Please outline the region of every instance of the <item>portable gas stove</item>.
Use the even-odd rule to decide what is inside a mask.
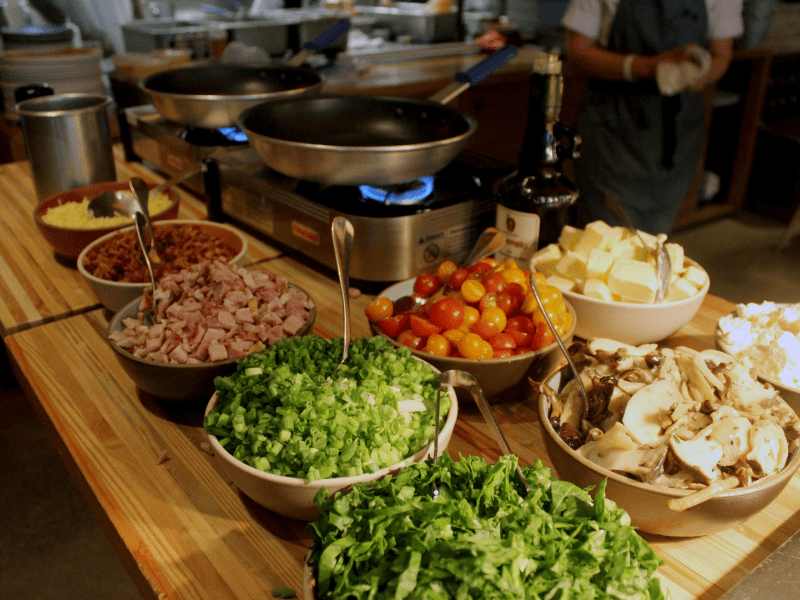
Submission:
[[[514,166],[465,151],[440,172],[414,182],[385,189],[362,186],[330,186],[286,177],[267,167],[250,146],[236,139],[237,132],[209,132],[209,137],[222,136],[225,140],[218,145],[195,144],[181,126],[158,119],[151,106],[125,110],[131,138],[126,146],[132,155],[153,164],[158,169],[172,174],[201,160],[206,164],[201,182],[190,180],[192,188],[205,194],[210,219],[238,222],[330,268],[336,268],[330,225],[335,216],[344,216],[353,224],[355,232],[350,271],[351,279],[369,282],[393,282],[408,279],[432,270],[447,258],[457,263],[466,257],[484,228],[494,225],[495,203],[490,197],[493,184],[512,170]]]

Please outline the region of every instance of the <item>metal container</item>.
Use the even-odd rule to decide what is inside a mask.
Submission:
[[[409,2],[395,2],[391,7],[371,6],[359,6],[359,12],[366,15],[375,16],[381,22],[386,24],[392,31],[395,37],[408,36],[415,42],[427,43],[451,41],[457,40],[457,32],[458,16],[456,7],[451,8],[450,12],[442,13],[435,13],[425,4],[421,4]]]
[[[62,94],[32,98],[18,103],[14,109],[21,122],[26,150],[31,166],[37,197],[41,201],[68,189],[100,182],[117,180],[111,143],[108,112],[113,100],[103,95],[83,94]]]

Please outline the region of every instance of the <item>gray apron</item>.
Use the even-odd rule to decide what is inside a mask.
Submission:
[[[604,203],[605,194],[610,194],[620,203],[637,227],[652,234],[669,232],[691,183],[703,154],[704,116],[701,92],[684,92],[672,97],[661,96],[653,79],[634,82],[590,80],[586,102],[578,127],[582,140],[581,156],[576,160],[577,182],[582,196],[575,206],[575,224],[582,227],[588,222],[599,219],[615,225],[623,224]],[[621,0],[612,24],[608,49],[623,54],[652,55],[691,43],[706,46],[708,17],[705,0]]]

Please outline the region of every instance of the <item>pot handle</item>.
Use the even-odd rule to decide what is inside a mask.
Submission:
[[[456,74],[455,81],[444,88],[428,99],[445,104],[469,88],[481,81],[515,56],[518,51],[516,47],[512,45],[507,45],[497,50],[481,61],[467,70]]]

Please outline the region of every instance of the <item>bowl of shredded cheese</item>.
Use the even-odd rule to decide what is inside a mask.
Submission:
[[[95,217],[88,208],[90,199],[107,190],[117,191],[130,189],[128,182],[105,182],[76,188],[60,193],[47,199],[39,204],[34,211],[34,219],[42,234],[58,255],[68,259],[76,259],[84,248],[93,241],[113,231],[133,224],[133,218],[125,215],[116,215],[112,217]],[[149,210],[153,220],[173,219],[178,215],[179,197],[174,188],[149,198]],[[158,184],[150,183],[151,189]]]

